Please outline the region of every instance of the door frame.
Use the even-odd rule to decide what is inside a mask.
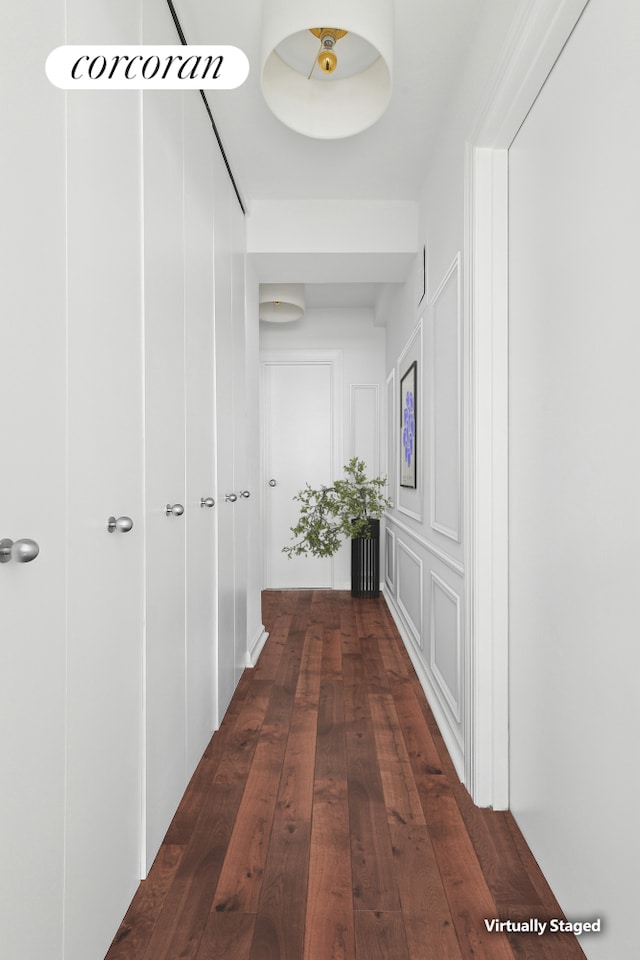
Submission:
[[[263,548],[262,569],[263,589],[267,583],[268,549],[266,523],[266,497],[268,456],[267,439],[266,371],[269,366],[298,365],[329,365],[331,372],[332,410],[331,415],[331,476],[336,478],[342,464],[343,438],[342,388],[343,380],[343,356],[340,350],[308,349],[290,349],[286,350],[268,350],[260,351],[260,411],[261,433],[260,474],[261,478],[260,499],[260,512],[263,535],[262,540]],[[335,564],[332,556],[330,577],[331,589],[335,589]]]
[[[487,96],[476,117],[465,150],[465,309],[469,320],[465,332],[466,431],[464,509],[469,520],[465,548],[465,602],[467,613],[465,628],[465,783],[476,805],[506,810],[509,805],[509,651],[508,394],[509,372],[508,339],[508,150],[590,0],[524,0],[510,33]]]

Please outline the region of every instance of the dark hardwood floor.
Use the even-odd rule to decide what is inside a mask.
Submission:
[[[489,933],[484,919],[541,920],[564,916],[509,813],[476,809],[458,779],[397,631],[383,600],[353,600],[348,593],[326,591],[265,592],[263,620],[270,635],[256,668],[245,672],[219,731],[214,736],[194,775],[147,880],[142,883],[108,953],[107,960],[475,960],[577,960],[585,957],[575,936],[564,934]]]

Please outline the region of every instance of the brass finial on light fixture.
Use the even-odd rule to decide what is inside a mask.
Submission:
[[[392,89],[394,18],[394,0],[262,0],[262,21],[261,85],[266,102],[278,119],[297,132],[314,138],[333,139],[351,136],[367,129],[381,117],[390,102]],[[322,26],[316,24],[340,24],[341,28]]]
[[[346,35],[348,31],[335,28],[319,27],[321,28],[310,28],[310,32],[321,40],[321,48],[314,64],[317,63],[324,74],[329,74],[335,71],[337,64],[337,56],[334,50],[335,45],[337,41]],[[312,68],[309,78],[314,69]]]

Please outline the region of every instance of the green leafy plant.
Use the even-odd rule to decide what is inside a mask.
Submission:
[[[385,477],[367,478],[365,462],[354,456],[344,467],[345,479],[337,480],[330,486],[313,489],[309,484],[293,498],[301,504],[299,521],[291,530],[296,542],[282,549],[290,557],[309,554],[318,557],[330,557],[336,553],[343,540],[370,536],[369,520],[380,518],[392,503],[384,492],[387,482]]]

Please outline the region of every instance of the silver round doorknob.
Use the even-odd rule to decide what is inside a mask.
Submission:
[[[126,533],[132,529],[133,525],[133,520],[126,516],[116,518],[113,516],[109,516],[107,524],[107,529],[109,533],[119,532]]]
[[[211,508],[215,505],[215,501],[213,497],[208,497],[206,498],[201,498],[200,503],[201,507],[206,507]]]
[[[30,562],[38,556],[40,549],[36,541],[26,538],[15,541],[15,542],[7,538],[0,541],[0,563],[5,563],[12,560],[18,563],[25,563]]]
[[[242,491],[240,491],[240,496],[243,498],[249,498],[251,494],[250,495],[250,491],[246,490]]]
[[[231,502],[233,503],[237,501],[237,496],[235,493],[225,494],[225,501]]]
[[[166,516],[181,516],[184,512],[184,506],[178,503],[172,505],[167,502],[166,509]]]
[[[269,485],[270,487],[274,487],[277,485],[277,481],[275,479],[271,479],[270,481],[269,479]]]

